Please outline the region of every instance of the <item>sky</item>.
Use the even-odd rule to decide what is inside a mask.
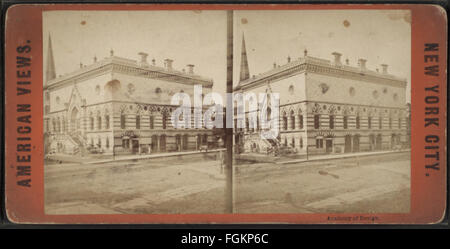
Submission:
[[[51,34],[52,43],[57,75],[69,73],[79,69],[79,64],[89,65],[93,63],[94,55],[100,60],[105,57],[109,57],[110,49],[114,49],[114,55],[139,61],[138,52],[148,53],[148,63],[154,58],[158,66],[163,66],[166,58],[174,59],[173,68],[181,71],[188,64],[195,64],[194,72],[205,77],[212,78],[214,82],[213,91],[220,92],[225,92],[226,86],[226,11],[47,11],[43,13],[44,61],[45,66],[49,34]]]
[[[273,62],[282,65],[286,63],[289,55],[293,60],[303,56],[303,51],[307,48],[309,56],[333,60],[332,52],[338,52],[343,54],[341,60],[349,59],[351,65],[356,66],[359,58],[367,58],[366,67],[371,70],[381,69],[380,64],[388,64],[390,73],[401,78],[406,78],[408,82],[406,100],[410,102],[411,62],[411,41],[410,12],[406,10],[290,10],[286,11],[234,11],[234,84],[238,84],[239,78],[242,36],[244,33],[250,72],[250,75],[257,75],[273,68]]]
[[[164,58],[174,59],[173,67],[178,70],[185,68],[186,64],[195,64],[195,73],[213,79],[214,83],[213,91],[223,94],[226,88],[226,11],[45,11],[43,15],[44,56],[46,54],[49,33],[51,35],[57,76],[78,70],[80,62],[86,65],[91,64],[95,55],[99,60],[108,56],[112,48],[116,56],[139,60],[138,52],[145,52],[149,54],[148,61],[156,59],[156,64],[162,66]],[[282,10],[278,11],[234,11],[234,86],[238,83],[242,37],[245,33],[250,75],[262,73],[271,69],[274,63],[285,64],[289,55],[293,60],[302,56],[306,48],[309,56],[332,60],[331,53],[336,51],[343,54],[342,61],[348,58],[351,65],[356,65],[358,58],[367,58],[366,68],[374,70],[384,63],[389,65],[388,71],[392,74],[407,79],[408,84],[406,98],[410,102],[411,62],[411,43],[410,12],[406,10]]]

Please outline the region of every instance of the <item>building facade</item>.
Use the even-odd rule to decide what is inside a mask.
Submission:
[[[273,65],[273,69],[258,75],[250,76],[245,48],[245,40],[242,44],[240,81],[234,92],[247,93],[279,93],[279,134],[276,143],[263,138],[258,134],[262,131],[260,126],[253,129],[249,126],[249,113],[246,108],[245,125],[243,129],[235,128],[234,142],[237,152],[251,152],[268,153],[273,146],[281,145],[287,147],[296,154],[308,155],[334,153],[350,153],[368,151],[399,149],[409,147],[409,138],[407,131],[408,119],[409,115],[406,103],[406,89],[407,81],[388,73],[388,65],[381,65],[381,70],[372,71],[366,68],[366,59],[359,59],[357,66],[350,66],[348,60],[341,61],[342,54],[336,52],[332,53],[332,60],[321,59],[309,56],[305,50],[303,56],[295,60],[288,57],[285,65]]]
[[[172,113],[178,106],[170,104],[172,95],[179,92],[188,94],[193,99],[194,85],[202,85],[203,96],[212,91],[213,80],[194,74],[194,65],[187,65],[187,69],[181,71],[175,70],[172,66],[173,61],[169,59],[164,60],[164,66],[157,66],[155,60],[148,62],[146,53],[139,53],[140,60],[132,60],[115,56],[112,50],[109,57],[99,60],[94,57],[91,65],[80,64],[80,68],[74,72],[57,77],[54,63],[51,39],[49,39],[46,70],[46,79],[43,90],[44,98],[44,137],[46,153],[51,152],[73,154],[97,153],[108,154],[152,153],[196,150],[205,145],[211,147],[217,145],[217,138],[211,129],[195,128],[174,129],[171,120]],[[194,115],[192,115],[192,127],[194,120]]]

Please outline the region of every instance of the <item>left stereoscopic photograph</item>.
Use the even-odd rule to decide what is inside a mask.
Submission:
[[[223,213],[225,205],[225,144],[224,129],[214,126],[218,108],[214,99],[226,93],[226,11],[43,11],[43,108],[44,112],[43,125],[45,159],[44,164],[44,205],[46,214],[195,213]],[[176,112],[181,100],[193,103],[180,115]],[[177,124],[183,124],[182,129],[177,129]]]

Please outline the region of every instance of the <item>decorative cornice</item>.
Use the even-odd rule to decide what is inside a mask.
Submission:
[[[167,81],[191,85],[198,84],[202,84],[203,87],[212,87],[213,83],[213,79],[206,78],[198,75],[182,72],[175,70],[168,70],[164,68],[150,65],[143,67],[139,66],[135,60],[131,60],[124,58],[113,56],[103,60],[81,68],[73,72],[48,81],[46,86],[44,86],[44,90],[55,89],[59,88],[71,83],[80,82],[89,79],[107,72],[112,73],[116,72],[135,76],[139,76],[147,78],[161,79]]]
[[[255,87],[287,77],[303,73],[314,73],[336,77],[340,77],[345,78],[392,86],[406,88],[406,80],[389,74],[384,74],[368,70],[361,70],[360,68],[344,65],[334,65],[328,60],[307,56],[278,67],[239,83],[235,90],[246,89]]]

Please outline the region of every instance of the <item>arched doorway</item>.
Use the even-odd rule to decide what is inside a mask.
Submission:
[[[181,151],[182,147],[181,142],[181,135],[178,134],[175,136],[176,140],[176,151]]]
[[[157,135],[152,135],[151,140],[151,152],[157,152],[157,149],[158,139]]]
[[[382,148],[382,138],[381,134],[378,134],[376,138],[376,150],[381,150]]]
[[[200,134],[198,134],[197,137],[197,150],[199,150],[202,144],[202,138]]]
[[[327,137],[326,138],[326,144],[325,142],[326,149],[326,153],[332,153],[333,149],[333,137],[329,136]]]
[[[353,152],[359,152],[360,150],[360,136],[358,135],[354,135],[353,138]]]
[[[376,146],[375,141],[375,135],[371,134],[370,136],[369,134],[369,141],[370,149],[371,151],[375,149],[375,144]]]
[[[160,150],[161,152],[165,152],[166,150],[166,135],[161,135],[160,138]]]
[[[351,143],[352,139],[351,135],[346,135],[345,138],[345,143],[344,152],[347,153],[351,152],[352,150],[352,145]]]
[[[182,144],[182,148],[183,150],[187,150],[188,148],[188,136],[186,133],[184,136],[183,134]]]
[[[70,121],[71,129],[72,131],[76,131],[79,130],[80,126],[80,124],[78,116],[79,112],[77,108],[75,107],[74,107],[71,112],[70,118],[71,117]]]
[[[391,134],[391,149],[394,149],[396,145],[396,135],[395,134]]]

